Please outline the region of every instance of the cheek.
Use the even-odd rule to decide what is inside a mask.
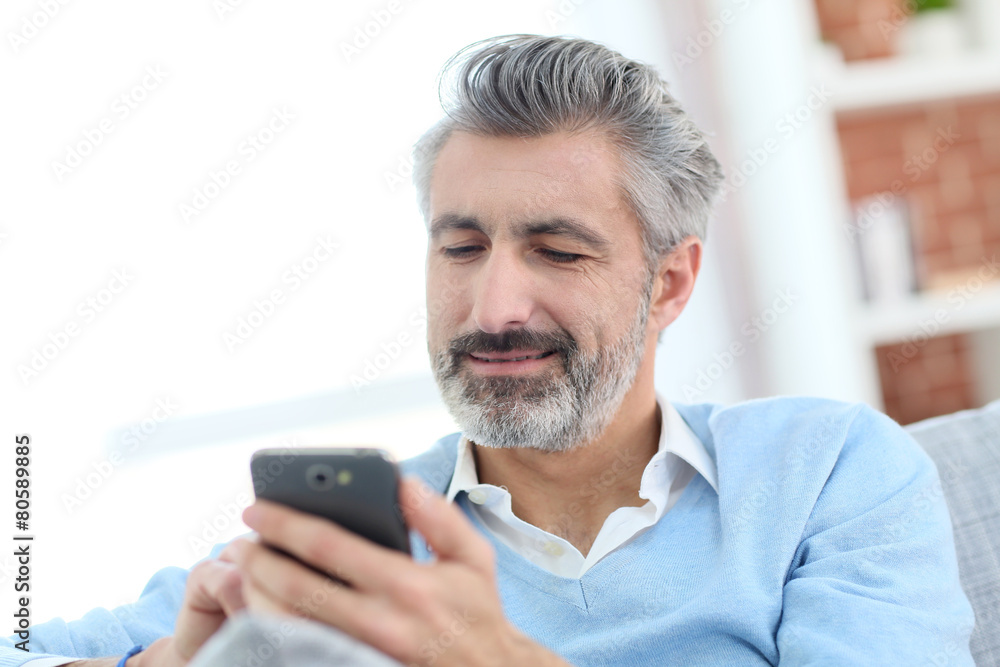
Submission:
[[[427,336],[429,348],[432,352],[447,346],[458,334],[466,332],[462,325],[470,311],[464,304],[461,295],[453,294],[449,296],[439,296],[428,301],[427,308]]]
[[[440,320],[429,316],[427,324],[427,335],[428,351],[432,357],[438,352],[448,345],[449,340],[442,330]]]
[[[634,297],[626,298],[625,294],[606,293],[603,298],[596,298],[565,300],[557,305],[558,309],[554,314],[557,323],[572,335],[580,349],[592,352],[598,348],[612,344],[621,338],[632,324],[635,317]]]
[[[427,297],[426,302],[428,312],[431,317],[436,315],[447,317],[449,312],[453,311],[461,305],[468,298],[469,279],[454,268],[443,262],[438,258],[433,258],[428,260],[425,284]]]
[[[547,302],[543,307],[557,326],[570,334],[581,350],[590,349],[594,346],[601,331],[605,329],[607,325],[604,319],[607,315],[603,312],[608,306],[589,299],[583,299],[564,293],[561,299]]]

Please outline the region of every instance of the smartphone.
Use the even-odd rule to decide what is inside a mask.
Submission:
[[[389,453],[378,448],[283,448],[258,450],[252,455],[250,466],[255,496],[328,519],[357,534],[385,547],[410,555],[409,534],[397,500],[400,477],[398,467]]]

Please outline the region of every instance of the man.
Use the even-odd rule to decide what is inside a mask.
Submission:
[[[651,69],[589,41],[512,35],[473,45],[448,64],[455,84],[447,116],[418,143],[414,173],[429,234],[427,263],[428,345],[440,391],[463,433],[445,437],[426,453],[406,463],[400,503],[415,538],[415,560],[366,542],[328,522],[263,502],[248,509],[243,518],[260,537],[350,584],[343,587],[251,540],[236,540],[187,575],[169,573],[152,582],[135,606],[104,617],[114,638],[102,644],[80,630],[71,639],[63,627],[37,628],[34,639],[54,654],[74,647],[79,655],[120,654],[135,642],[149,647],[127,659],[127,667],[188,664],[230,615],[242,609],[272,615],[304,614],[409,665],[920,664],[954,644],[954,664],[970,665],[971,608],[960,588],[949,517],[932,462],[895,422],[863,405],[808,398],[778,398],[733,405],[671,405],[654,391],[653,372],[658,335],[680,315],[695,285],[709,211],[722,177],[706,143]],[[72,664],[118,664],[115,659]]]

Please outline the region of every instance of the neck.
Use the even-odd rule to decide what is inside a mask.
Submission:
[[[473,445],[479,482],[505,487],[511,492],[513,513],[524,521],[565,539],[586,555],[609,514],[619,507],[644,505],[646,501],[638,496],[642,475],[647,464],[658,448],[661,419],[651,381],[647,387],[633,386],[612,422],[596,440],[563,452],[547,452],[529,448],[499,449]]]

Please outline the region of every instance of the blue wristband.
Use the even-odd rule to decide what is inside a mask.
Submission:
[[[134,655],[139,653],[145,649],[142,645],[136,645],[127,652],[122,658],[116,667],[125,667],[127,660]]]

